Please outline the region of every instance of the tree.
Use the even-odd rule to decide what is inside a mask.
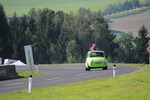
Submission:
[[[108,25],[104,20],[104,18],[100,16],[95,16],[93,23],[94,30],[93,37],[95,41],[96,45],[97,43],[97,47],[100,51],[101,50],[105,51],[107,58],[109,54],[110,55],[112,56],[115,48],[116,48],[117,45],[113,42],[115,41],[113,41],[116,36],[110,32]]]
[[[134,39],[133,35],[124,33],[125,34],[122,34],[120,39],[118,40],[119,48],[117,50],[118,54],[117,58],[120,58],[116,60],[119,62],[130,63],[131,63],[135,62],[134,61],[135,54],[134,56],[135,53],[134,52],[135,45],[134,47],[135,43],[135,37]]]
[[[121,1],[118,1],[117,7],[116,7],[118,12],[121,12],[123,10],[122,7]]]
[[[33,35],[35,35],[37,30],[36,27],[36,21],[38,17],[38,13],[36,9],[34,8],[32,8],[29,12],[27,16],[28,24],[29,29]]]
[[[51,56],[50,47],[51,42],[56,41],[55,38],[54,27],[53,20],[55,12],[51,10],[48,9],[48,8],[44,8],[46,9],[40,10],[38,11],[38,15],[36,23],[36,32],[35,36],[37,37],[36,41],[35,46],[39,47],[35,50],[37,50],[36,52],[37,54],[35,55],[38,55],[39,61],[39,63],[51,63],[50,54]]]
[[[65,16],[64,12],[60,11],[59,11],[55,13],[53,21],[54,27],[54,33],[55,35],[53,39],[54,39],[53,42],[54,43],[56,44],[57,41],[55,40],[57,40],[59,35],[60,35],[61,31],[61,27],[64,21],[64,14]]]
[[[25,37],[26,26],[27,28],[26,23],[26,19],[24,16],[22,20],[18,19],[16,14],[15,12],[13,18],[9,21],[9,25],[11,30],[12,38],[12,43],[13,49],[12,58],[18,60],[18,59],[24,62],[25,62],[25,58],[24,51],[25,39],[24,41]]]
[[[127,11],[131,9],[132,9],[132,4],[127,0],[123,3],[123,8],[124,12],[126,9]]]
[[[34,36],[31,31],[29,27],[28,26],[25,32],[24,43],[26,45],[32,45],[33,43],[33,36]]]
[[[145,6],[149,6],[150,4],[150,0],[145,0]]]
[[[144,25],[140,28],[140,29],[138,33],[138,37],[136,37],[136,43],[135,41],[136,45],[135,52],[136,52],[136,56],[135,56],[137,64],[139,62],[144,63],[148,63],[148,57],[145,52],[146,52],[146,47],[145,46],[148,42],[150,38],[146,35],[148,35],[148,31]]]
[[[91,43],[92,31],[91,33],[90,23],[91,19],[90,18],[89,13],[92,13],[89,11],[85,11],[87,12],[80,12],[78,13],[78,17],[75,18],[75,31],[76,33],[74,34],[77,34],[77,39],[79,40],[76,40],[78,44],[79,44],[82,49],[80,52],[81,52],[83,58],[85,58],[85,56],[87,52],[89,49],[89,44]]]
[[[114,8],[112,4],[109,4],[108,7],[107,11],[110,16],[113,12]]]
[[[139,8],[140,7],[140,3],[139,0],[133,0],[131,1],[134,8]]]
[[[33,8],[34,9],[31,9],[28,15],[24,15],[21,19],[18,19],[17,15],[15,13],[13,17],[9,22],[10,32],[11,34],[7,36],[11,36],[12,42],[13,51],[11,55],[13,59],[19,59],[23,61],[25,60],[24,53],[24,45],[28,45],[28,44],[32,45],[34,57],[35,59],[35,63],[63,63],[68,61],[69,62],[84,62],[87,51],[89,51],[89,44],[94,43],[96,43],[98,48],[105,51],[107,55],[113,55],[113,53],[115,46],[113,40],[116,36],[111,34],[107,24],[104,20],[103,16],[101,15],[101,11],[95,12],[91,12],[91,10],[90,9],[86,10],[80,10],[77,15],[70,14],[66,14],[61,11],[55,12],[54,11],[47,8],[37,10]],[[75,52],[74,48],[78,48]]]
[[[68,44],[66,48],[66,50],[67,56],[66,54],[68,63],[76,63],[80,61],[81,59],[81,54],[77,51],[79,51],[79,47],[76,41],[75,40],[71,40],[73,41],[68,42]]]
[[[57,48],[56,47],[56,52],[57,56],[55,57],[58,61],[58,63],[63,63],[67,61],[66,54],[66,47],[69,41],[73,40],[74,36],[74,20],[72,15],[65,14],[67,15],[64,16],[64,20],[62,25],[61,26],[61,30],[59,31],[61,31],[58,37],[56,46]]]
[[[4,59],[11,58],[12,52],[12,45],[11,42],[12,44],[12,39],[9,26],[7,22],[7,18],[4,11],[2,4],[0,4],[0,57],[2,57]]]

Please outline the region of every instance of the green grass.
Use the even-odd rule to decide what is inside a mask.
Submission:
[[[7,94],[1,94],[0,96],[0,100],[42,100],[88,100],[133,100],[149,100],[150,98],[150,94],[149,96],[150,90],[150,67],[147,65],[138,65],[136,66],[141,66],[142,69],[136,72],[124,75],[118,76],[116,78],[108,77],[86,81],[62,85],[49,87],[45,88],[41,88],[33,89],[32,93],[30,94],[25,90]]]
[[[13,15],[15,11],[18,14],[16,15],[20,15],[27,14],[29,10],[29,9],[34,8],[44,8],[46,7],[56,11],[60,10],[65,12],[66,13],[70,13],[71,11],[75,13],[76,13],[79,8],[82,7],[89,8],[93,11],[96,11],[100,9],[102,11],[110,4],[118,3],[118,1],[121,1],[122,2],[126,0],[0,0],[0,3],[3,5],[7,15]]]
[[[17,74],[22,77],[29,77],[29,75],[36,76],[44,75],[45,74],[41,72],[37,73],[33,72],[34,73],[22,71],[17,71]]]
[[[102,11],[110,4],[118,3],[118,1],[121,1],[122,3],[126,0],[24,0],[26,1],[22,0],[0,0],[0,2],[4,7],[6,14],[6,15],[11,16],[16,12],[17,15],[20,16],[24,14],[27,14],[31,8],[35,8],[40,9],[47,7],[48,8],[56,11],[60,10],[65,12],[66,13],[71,13],[69,12],[77,13],[78,9],[81,7],[88,8],[86,9],[90,8],[93,11],[101,10]],[[145,0],[138,0],[141,2],[145,2]]]

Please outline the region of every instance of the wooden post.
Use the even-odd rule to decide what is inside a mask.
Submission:
[[[29,62],[30,66],[31,73],[34,73],[32,72],[32,68],[31,61],[30,52],[28,51]]]

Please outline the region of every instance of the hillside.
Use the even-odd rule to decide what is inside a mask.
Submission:
[[[7,16],[11,16],[16,12],[18,16],[28,13],[29,9],[34,8],[41,9],[46,7],[56,11],[60,10],[65,12],[66,13],[70,13],[71,11],[74,13],[76,13],[79,8],[82,7],[89,8],[93,11],[101,10],[102,11],[110,4],[118,3],[118,1],[124,2],[125,0],[89,0],[53,0],[25,0],[27,1],[21,0],[0,0],[0,2],[3,6],[5,10]],[[115,23],[113,23],[113,30],[128,32],[132,32],[133,34],[133,35],[137,36],[137,33],[139,29],[144,24],[149,31],[150,29],[149,25],[150,27],[149,21],[150,19],[149,14],[150,16],[150,11],[139,14],[133,15],[132,15],[120,18],[114,19],[111,20]],[[146,0],[140,0],[142,2]]]
[[[150,37],[150,16],[149,18],[150,14],[150,10],[139,14],[131,15],[124,17],[110,20],[113,21],[113,27],[112,29],[114,30],[126,32],[133,32],[131,33],[135,36],[139,35],[137,34],[142,25],[145,25],[148,30],[149,30],[149,34],[148,34]]]
[[[110,4],[118,3],[118,1],[124,2],[126,0],[24,0],[26,1],[22,0],[0,0],[0,3],[3,5],[7,15],[13,15],[15,11],[16,12],[18,16],[19,15],[28,14],[26,13],[30,10],[28,9],[35,8],[44,8],[46,7],[56,11],[60,10],[66,12],[66,13],[70,13],[71,11],[75,13],[76,13],[79,8],[82,7],[89,8],[93,11],[96,11],[100,9],[102,11]],[[139,1],[144,1],[142,0],[141,0]]]

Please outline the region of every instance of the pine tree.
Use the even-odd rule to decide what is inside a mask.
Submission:
[[[146,54],[146,47],[145,46],[148,42],[150,38],[146,35],[148,35],[148,31],[144,25],[140,28],[138,35],[138,37],[136,39],[136,46],[135,51],[136,55],[135,60],[136,58],[136,62],[144,63],[148,63],[148,56]]]
[[[26,17],[24,16],[23,15],[22,19],[18,19],[17,15],[16,14],[15,12],[13,17],[9,22],[9,26],[11,31],[12,37],[12,49],[13,47],[12,57],[13,59],[20,60],[24,62],[25,62],[25,61],[24,46],[27,45],[26,42],[26,37],[25,32],[27,28],[26,21]]]
[[[12,53],[11,38],[10,30],[9,26],[7,22],[7,18],[4,11],[3,7],[0,3],[0,57],[4,58],[2,59],[11,58]]]

